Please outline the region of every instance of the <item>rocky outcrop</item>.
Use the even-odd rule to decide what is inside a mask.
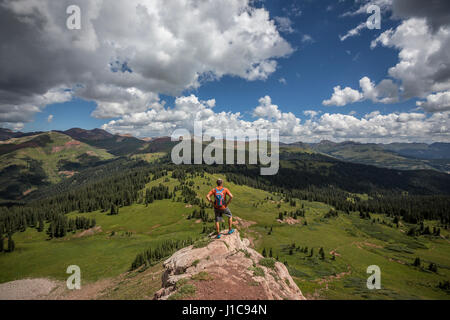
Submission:
[[[287,268],[281,263],[269,258],[265,258],[249,246],[249,241],[241,238],[237,230],[231,235],[222,235],[221,239],[210,238],[206,241],[201,242],[179,250],[163,263],[164,271],[162,278],[162,288],[156,292],[154,299],[166,299],[170,298],[185,299],[219,300],[223,299],[242,300],[263,300],[282,299],[301,300],[305,299],[300,290],[289,274]]]

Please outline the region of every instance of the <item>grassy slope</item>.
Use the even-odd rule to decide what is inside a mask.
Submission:
[[[405,170],[438,169],[438,168],[428,161],[413,158],[398,154],[381,146],[366,144],[336,144],[338,145],[326,146],[317,145],[312,149],[324,153],[342,160],[359,163],[395,169]]]
[[[113,156],[104,150],[93,147],[83,143],[71,146],[65,144],[74,141],[68,136],[60,133],[52,132],[39,134],[35,136],[18,138],[10,140],[12,144],[20,144],[25,143],[37,137],[46,138],[50,138],[48,143],[38,146],[22,148],[16,150],[5,154],[0,155],[0,171],[8,167],[15,165],[20,167],[21,173],[28,173],[28,161],[33,160],[37,161],[42,168],[46,177],[45,182],[50,183],[57,183],[65,176],[59,173],[60,169],[60,161],[79,163],[83,161],[95,160],[104,160],[111,159]],[[24,188],[32,188],[37,186],[29,185]],[[89,158],[87,160],[83,160],[80,156]],[[3,186],[9,183],[14,181],[7,181]]]
[[[299,224],[295,225],[279,224],[276,220],[279,211],[291,211],[296,210],[287,204],[277,202],[277,197],[266,192],[248,187],[226,183],[236,197],[230,207],[233,213],[241,218],[257,223],[241,232],[254,241],[257,250],[261,252],[263,248],[273,248],[275,258],[288,262],[291,274],[303,292],[310,297],[315,295],[322,298],[339,299],[359,299],[372,298],[387,299],[402,298],[425,299],[433,298],[448,299],[450,295],[436,288],[437,282],[450,279],[450,246],[448,240],[422,237],[416,239],[406,236],[404,232],[408,226],[401,226],[400,230],[359,218],[358,214],[341,214],[336,218],[324,219],[323,215],[331,208],[323,203],[300,202],[305,206],[308,225]],[[29,229],[23,233],[15,235],[16,252],[0,255],[0,282],[29,277],[52,277],[66,280],[65,268],[72,263],[81,266],[83,280],[90,281],[116,276],[127,271],[136,254],[164,239],[183,239],[189,236],[199,237],[203,224],[184,218],[195,208],[186,208],[184,204],[163,199],[148,206],[138,204],[125,208],[121,208],[119,216],[110,216],[97,212],[82,214],[88,217],[95,217],[103,232],[96,235],[82,238],[75,238],[71,235],[64,239],[47,241],[45,234]],[[366,289],[366,267],[376,264],[381,268],[382,290],[374,292]],[[217,176],[208,175],[204,178],[194,177],[195,187],[202,197],[208,192]],[[438,275],[410,266],[416,256],[421,258],[425,267],[430,262],[438,263]],[[298,246],[314,247],[314,258],[295,250],[291,256],[287,248],[293,241]],[[151,183],[148,187],[163,182],[171,188],[178,184],[176,180],[162,178]],[[326,283],[319,282],[339,273],[352,271],[337,280]],[[317,255],[320,247],[326,251],[326,260],[320,260]],[[328,253],[333,249],[340,255],[333,262]],[[274,196],[274,202],[263,200],[268,196]],[[272,225],[274,230],[271,235],[266,234]],[[131,237],[125,235],[126,230],[134,233]],[[448,238],[448,232],[443,230],[442,234]],[[117,235],[110,237],[111,231],[115,231]],[[387,221],[386,217],[373,215]],[[79,215],[73,212],[71,216]]]

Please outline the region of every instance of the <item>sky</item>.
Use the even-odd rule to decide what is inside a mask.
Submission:
[[[291,0],[134,0],[120,1],[90,0],[0,0],[0,127],[24,131],[64,130],[74,127],[89,129],[102,128],[110,132],[144,137],[169,135],[177,128],[193,129],[194,121],[202,121],[204,128],[214,130],[279,129],[281,141],[316,142],[320,140],[374,142],[450,142],[450,2],[445,0],[422,1],[418,0]],[[367,21],[376,16],[376,11],[366,11],[371,6],[380,12],[380,29],[369,29]],[[79,6],[79,15],[67,10],[70,5]],[[80,29],[69,27],[79,17]]]

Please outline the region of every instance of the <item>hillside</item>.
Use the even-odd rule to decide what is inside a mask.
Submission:
[[[348,141],[348,142],[337,143],[329,141],[324,141],[314,144],[308,144],[313,151],[329,155],[341,160],[358,163],[394,169],[405,170],[436,170],[446,172],[450,172],[450,154],[447,150],[450,144],[436,144],[431,145],[407,143],[399,144],[365,144]]]
[[[370,218],[356,211],[331,213],[333,206],[321,202],[296,199],[294,207],[282,194],[269,192],[225,180],[225,184],[235,195],[231,208],[240,234],[249,240],[249,247],[284,264],[292,278],[307,299],[446,299],[450,296],[437,285],[450,277],[450,250],[448,229],[439,220],[424,220],[424,226],[430,228],[440,228],[440,235],[426,235],[407,236],[408,230],[415,225],[400,219],[397,227],[394,217],[374,212],[370,212]],[[82,230],[68,233],[63,237],[50,239],[46,233],[29,226],[26,231],[13,234],[17,249],[11,253],[0,253],[0,283],[27,278],[46,278],[63,282],[67,277],[65,271],[68,264],[77,264],[83,271],[83,287],[92,294],[88,298],[109,299],[151,299],[161,287],[161,276],[165,269],[162,263],[176,251],[169,252],[162,260],[141,260],[137,258],[150,249],[155,252],[169,241],[183,241],[190,238],[199,243],[208,243],[207,236],[212,228],[212,209],[206,208],[207,218],[200,215],[201,205],[189,203],[187,191],[178,187],[183,186],[194,192],[199,204],[221,174],[186,173],[185,178],[180,180],[177,174],[169,172],[146,183],[144,192],[162,184],[175,192],[172,199],[156,200],[147,204],[142,199],[128,206],[121,206],[118,215],[111,215],[100,210],[82,213],[75,211],[68,213],[67,218],[83,217],[96,220],[96,227],[87,232]],[[382,269],[382,290],[372,291],[365,287],[367,277],[366,268],[374,263]],[[430,262],[438,265],[438,272],[428,270]],[[85,297],[82,289],[80,293],[70,293],[70,297]],[[415,266],[414,261],[418,256],[421,260],[420,266]],[[354,195],[363,198],[368,195]]]
[[[74,128],[63,132],[64,134],[97,148],[103,149],[116,156],[124,156],[136,154],[144,154],[162,152],[169,152],[176,143],[172,143],[170,137],[165,137],[150,139],[139,139],[135,137],[127,135],[113,135],[104,130],[100,129],[86,130],[78,128]]]
[[[17,138],[35,135],[42,133],[43,132],[32,132],[22,133],[24,132],[9,130],[11,129],[0,128],[0,141],[8,140],[12,138]]]
[[[450,143],[435,143],[431,144],[417,143],[392,143],[390,144],[381,144],[382,148],[389,150],[394,151],[401,155],[415,158],[420,159],[432,160],[443,159],[450,159]]]
[[[0,143],[0,198],[12,200],[20,198],[40,186],[57,183],[63,179],[72,176],[79,171],[92,166],[104,160],[111,159],[113,156],[104,150],[90,146],[61,133],[53,132],[44,133],[6,140]]]

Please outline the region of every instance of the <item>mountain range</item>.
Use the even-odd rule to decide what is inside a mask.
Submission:
[[[176,143],[171,141],[170,137],[147,138],[142,139],[127,135],[112,134],[102,129],[87,130],[79,128],[74,128],[64,131],[34,132],[27,133],[17,132],[7,129],[0,129],[0,199],[9,200],[21,199],[40,187],[58,183],[87,169],[96,167],[123,157],[144,160],[154,159],[169,153],[171,149]],[[425,144],[421,143],[364,144],[350,141],[339,143],[328,141],[322,141],[318,143],[304,143],[280,144],[281,159],[300,160],[304,164],[309,161],[324,164],[344,162],[339,166],[333,168],[343,174],[347,170],[362,171],[351,164],[369,165],[365,171],[373,171],[370,166],[382,168],[413,171],[430,170],[436,172],[430,176],[435,176],[437,172],[450,173],[450,143]],[[308,171],[309,176],[314,171]]]

